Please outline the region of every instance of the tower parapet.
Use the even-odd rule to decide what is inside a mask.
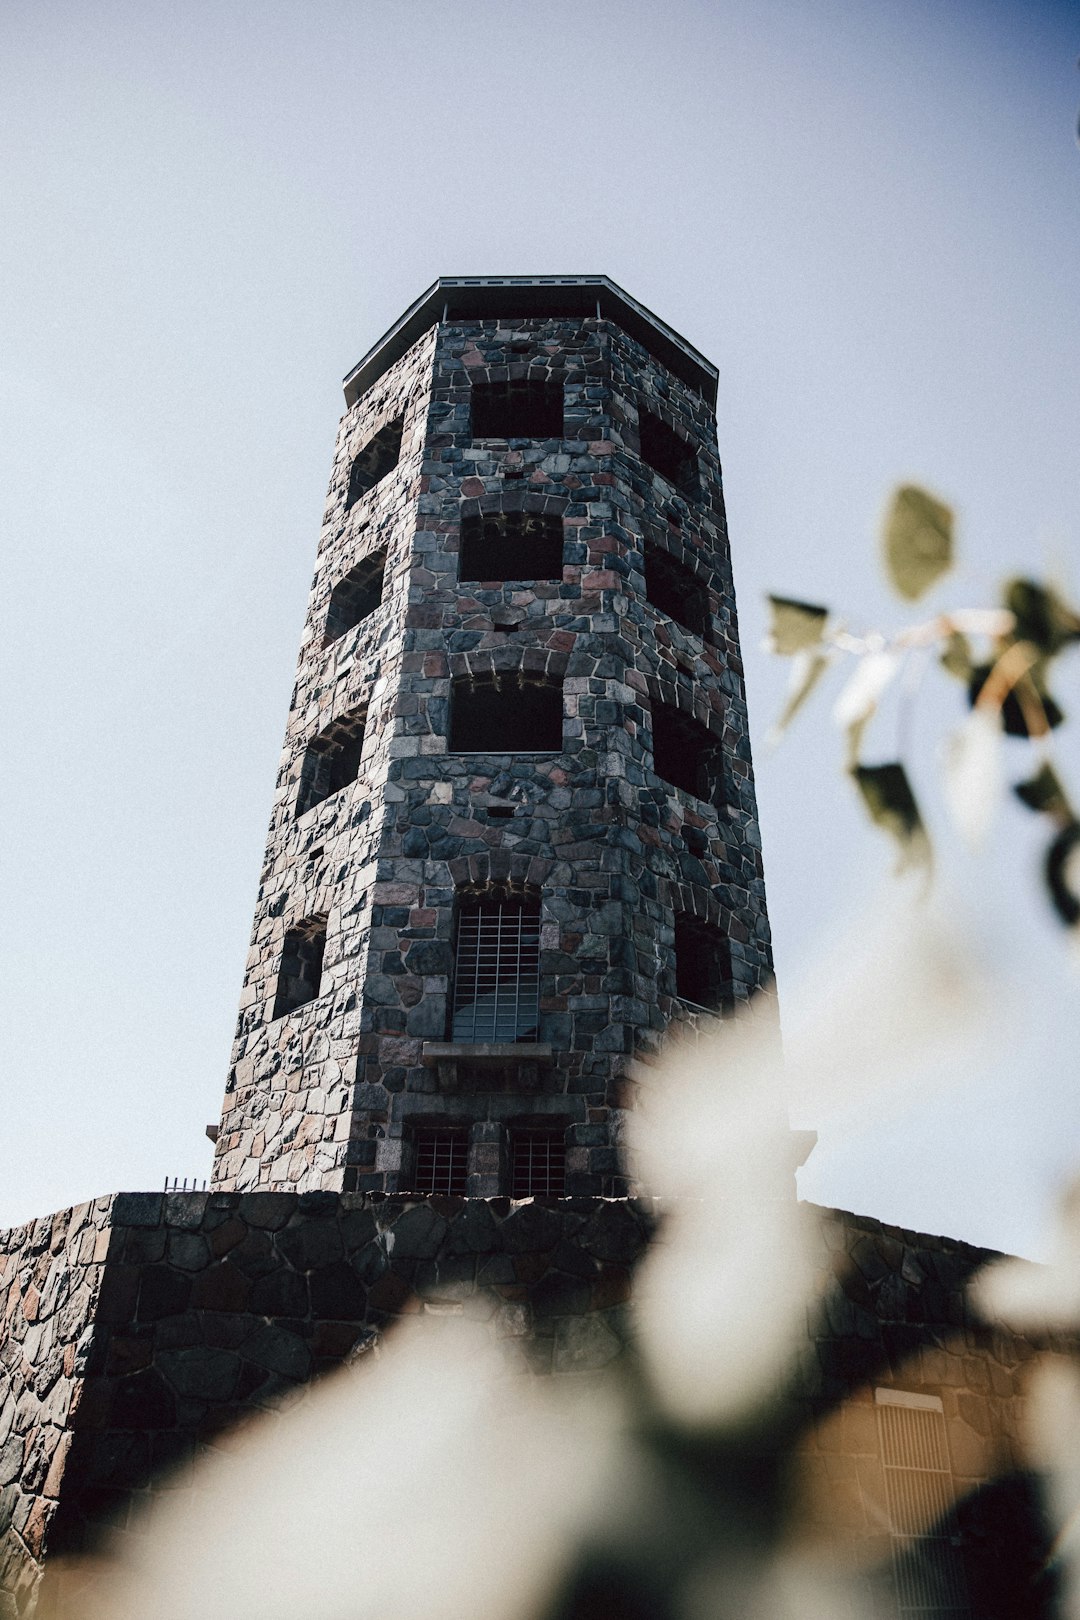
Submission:
[[[217,1189],[546,1195],[625,1193],[619,1126],[631,1061],[653,1052],[668,1027],[722,1014],[771,982],[770,944],[714,410],[716,368],[607,278],[442,278],[350,373],[261,880],[213,1179]]]

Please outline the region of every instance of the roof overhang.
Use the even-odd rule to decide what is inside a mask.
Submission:
[[[512,318],[578,318],[595,316],[612,321],[651,352],[666,368],[701,395],[710,407],[715,407],[719,371],[681,336],[606,276],[439,277],[344,378],[345,401],[351,405],[436,322]]]

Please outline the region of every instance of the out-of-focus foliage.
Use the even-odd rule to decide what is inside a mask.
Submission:
[[[885,566],[891,583],[900,596],[910,601],[918,600],[951,568],[953,560],[953,511],[949,507],[916,486],[903,486],[897,490],[886,518],[883,539]]]
[[[1013,783],[1016,798],[1050,825],[1043,872],[1046,892],[1059,918],[1072,929],[1080,925],[1080,822],[1050,756],[1051,737],[1066,718],[1050,689],[1056,660],[1080,644],[1080,614],[1056,586],[1019,576],[1004,583],[1000,608],[954,609],[886,634],[877,630],[856,636],[826,608],[778,596],[769,597],[771,620],[766,649],[793,660],[787,699],[771,736],[778,740],[829,668],[849,658],[856,661],[834,706],[833,721],[846,737],[847,767],[870,819],[897,841],[901,866],[930,866],[931,843],[906,761],[899,757],[871,763],[862,758],[865,734],[888,689],[902,682],[906,701],[928,667],[927,652],[937,650],[936,666],[963,684],[971,712],[946,741],[942,754],[945,798],[956,826],[969,844],[978,845],[992,821],[1006,775],[1002,738],[1022,739],[1036,753],[1027,778]],[[910,484],[895,491],[882,526],[884,565],[891,586],[907,603],[920,599],[948,574],[954,562],[954,514],[948,504]]]

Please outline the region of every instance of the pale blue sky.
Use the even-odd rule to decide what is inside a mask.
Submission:
[[[929,0],[720,0],[380,3],[7,2],[0,25],[4,551],[4,1121],[0,1221],[16,1220],[98,1193],[209,1171],[204,1124],[218,1116],[250,918],[345,371],[436,274],[607,272],[719,364],[719,413],[781,993],[830,923],[878,892],[891,857],[853,809],[823,702],[773,758],[761,748],[785,675],[759,651],[768,588],[844,604],[867,624],[896,614],[876,576],[873,538],[887,490],[898,478],[924,481],[957,505],[966,568],[941,600],[987,600],[995,577],[1076,552],[1078,394],[1080,5]],[[943,868],[993,955],[1017,968],[1013,1029],[931,1102],[873,1125],[830,1117],[802,1185],[807,1196],[1001,1246],[1037,1251],[1053,1187],[1080,1157],[1077,995],[1059,937],[1034,896],[1035,828],[1010,809],[981,861],[945,848]],[[933,782],[932,740],[950,717],[945,698],[921,722],[916,770]],[[884,725],[871,754],[893,750]]]

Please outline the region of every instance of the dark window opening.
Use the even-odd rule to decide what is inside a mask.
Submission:
[[[708,601],[704,587],[691,570],[659,546],[645,542],[645,580],[647,600],[660,611],[695,634],[704,636],[709,628]]]
[[[468,1136],[464,1129],[452,1127],[420,1127],[414,1133],[414,1158],[413,1191],[419,1195],[465,1196],[467,1191]]]
[[[539,1011],[540,902],[538,897],[508,895],[502,898],[480,896],[463,900],[458,916],[451,1037],[455,1042],[534,1042],[537,1038]]]
[[[383,549],[362,560],[334,586],[330,596],[323,644],[325,648],[353,628],[380,606],[382,599],[386,553]]]
[[[683,711],[655,701],[652,708],[654,770],[662,779],[703,801],[722,807],[727,801],[721,744],[709,730]]]
[[[563,438],[563,388],[561,382],[522,379],[501,383],[474,384],[471,391],[471,434],[473,438],[526,439]]]
[[[350,509],[361,496],[370,490],[395,468],[399,460],[403,430],[403,417],[399,417],[379,430],[368,442],[353,460],[350,471],[346,510]]]
[[[489,677],[473,680],[462,678],[454,681],[451,713],[450,748],[453,752],[560,752],[562,748],[562,693],[560,684],[522,678],[515,673],[499,677]]]
[[[509,512],[486,515],[470,515],[462,518],[460,533],[459,579],[471,581],[542,580],[561,579],[563,568],[563,526],[561,517],[519,512]]]
[[[696,1007],[715,1013],[730,1011],[733,1001],[733,990],[730,953],[727,942],[718,930],[689,915],[679,913],[675,921],[676,993],[679,998]]]
[[[307,919],[289,929],[285,936],[272,1018],[277,1019],[307,1004],[319,996],[326,936],[326,917],[320,916]]]
[[[699,478],[697,456],[690,444],[652,413],[642,408],[639,414],[640,453],[644,460],[686,496],[693,497],[699,492]]]
[[[487,808],[487,814],[490,819],[508,819],[513,817],[516,812],[514,806],[508,805],[489,805]]]
[[[565,1130],[560,1127],[511,1129],[510,1137],[511,1197],[515,1199],[530,1197],[563,1197],[565,1192]]]
[[[326,728],[308,744],[302,767],[296,809],[298,817],[351,784],[357,778],[365,734],[366,710],[359,710]]]

